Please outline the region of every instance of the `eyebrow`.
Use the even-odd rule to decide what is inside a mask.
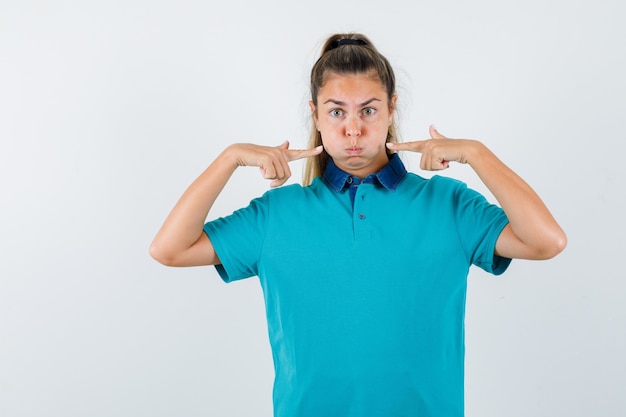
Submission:
[[[339,106],[346,106],[346,103],[341,101],[330,98],[322,104],[332,103]],[[367,105],[375,101],[383,101],[377,98],[372,98],[360,104],[359,107],[362,107]]]

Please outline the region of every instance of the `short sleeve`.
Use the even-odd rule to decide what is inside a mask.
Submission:
[[[234,281],[258,275],[258,266],[268,222],[268,199],[267,194],[262,197],[252,200],[248,206],[238,210],[227,216],[209,222],[204,225],[204,230],[211,242],[221,262],[216,268],[221,278],[226,282]]]
[[[458,232],[465,251],[471,263],[490,273],[500,275],[507,269],[511,262],[510,258],[501,257],[495,254],[495,249],[497,240],[505,226],[509,223],[507,216],[499,206],[489,203],[483,195],[469,188],[463,183],[459,182],[455,195],[456,216]]]

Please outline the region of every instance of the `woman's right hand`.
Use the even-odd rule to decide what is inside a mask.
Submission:
[[[259,167],[264,179],[273,180],[270,184],[271,187],[277,187],[284,184],[291,175],[291,171],[289,166],[289,162],[318,155],[323,151],[322,145],[312,149],[301,150],[289,149],[289,142],[285,141],[283,144],[273,147],[244,143],[240,143],[231,145],[225,150],[234,160],[237,166],[252,166]]]

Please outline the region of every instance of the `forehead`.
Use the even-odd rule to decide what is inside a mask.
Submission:
[[[375,72],[352,74],[340,74],[332,72],[326,75],[323,86],[318,90],[318,99],[321,104],[327,99],[333,99],[346,102],[362,102],[372,98],[376,98],[382,101],[386,101],[387,97],[386,90]]]

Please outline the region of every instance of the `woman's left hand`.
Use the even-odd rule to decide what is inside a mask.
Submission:
[[[456,162],[466,164],[471,153],[478,143],[477,141],[465,139],[451,139],[441,135],[431,124],[429,131],[431,139],[400,143],[387,143],[388,150],[397,151],[408,151],[421,153],[420,169],[434,171],[447,169],[450,162]]]

